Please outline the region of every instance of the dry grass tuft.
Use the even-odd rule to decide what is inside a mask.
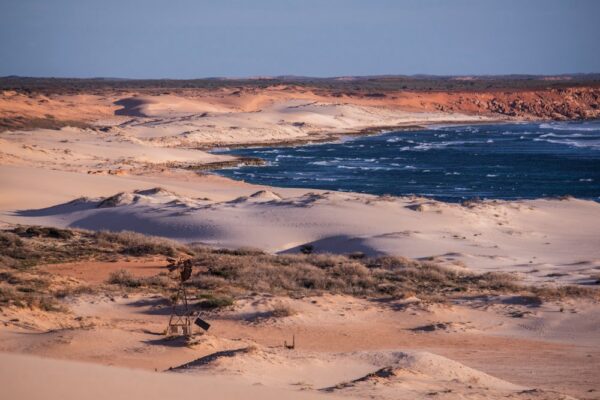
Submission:
[[[277,318],[283,318],[295,315],[298,314],[296,313],[298,312],[288,305],[281,303],[283,302],[277,302],[273,307],[273,308],[270,313],[272,317]]]
[[[211,310],[225,308],[233,305],[234,301],[232,297],[215,294],[204,294],[197,297],[201,299],[196,305],[202,309]]]
[[[141,280],[135,277],[128,271],[124,269],[120,269],[120,270],[112,272],[109,276],[107,282],[110,284],[116,284],[127,287],[132,288],[136,288],[141,286],[142,284]]]
[[[23,284],[16,286],[0,283],[0,306],[13,306],[23,308],[29,308],[52,312],[60,312],[65,311],[65,307],[53,296],[42,291],[37,288]]]

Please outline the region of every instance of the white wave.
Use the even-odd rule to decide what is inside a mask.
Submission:
[[[360,170],[371,171],[375,171],[379,170],[388,171],[392,170],[392,168],[382,167],[368,167],[362,166],[358,168],[362,169]]]
[[[379,170],[388,171],[392,170],[392,168],[382,167],[377,167],[357,166],[352,166],[338,165],[337,168],[342,169],[354,170],[358,169],[366,171],[375,171]]]
[[[539,132],[534,132],[526,131],[522,132],[514,131],[504,131],[499,134],[506,136],[515,136],[517,135],[522,137],[524,135],[528,135],[539,134]]]
[[[478,141],[471,141],[465,140],[467,141],[449,141],[433,143],[421,143],[411,149],[411,150],[415,150],[420,151],[418,150],[427,151],[433,149],[439,149],[448,147],[453,146],[468,144],[480,144],[484,142]]]
[[[596,149],[600,150],[600,140],[579,140],[581,141],[565,139],[561,140],[542,138],[535,138],[534,141],[541,141],[549,143],[566,145],[568,146],[580,148],[587,148]]]
[[[575,138],[580,137],[593,138],[597,138],[597,136],[592,136],[588,134],[575,133],[569,134],[546,133],[539,136],[539,137],[543,138],[547,137],[562,138]]]
[[[325,166],[330,166],[335,164],[335,161],[317,161],[313,162],[308,163],[312,165]]]
[[[585,131],[587,132],[600,131],[600,124],[585,123],[578,125],[573,124],[569,123],[543,123],[539,125],[539,129],[547,129],[563,131]]]

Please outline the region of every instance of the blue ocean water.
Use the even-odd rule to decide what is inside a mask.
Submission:
[[[253,183],[284,187],[299,187],[381,194],[401,195],[416,194],[447,201],[459,201],[472,198],[509,199],[522,199],[568,195],[600,201],[600,121],[589,121],[458,126],[440,126],[424,130],[392,132],[375,136],[361,137],[330,143],[288,147],[249,148],[224,151],[229,154],[264,158],[267,162],[267,166],[252,166],[219,170],[218,174]]]

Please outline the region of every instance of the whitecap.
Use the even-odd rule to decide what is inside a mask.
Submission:
[[[312,165],[325,166],[330,166],[334,164],[336,162],[328,161],[316,161],[314,162],[313,162],[308,163]]]
[[[571,123],[543,123],[539,125],[539,129],[547,129],[563,131],[585,131],[587,132],[600,131],[600,124],[583,123],[581,124],[575,125]]]
[[[550,139],[544,138],[535,138],[534,141],[544,141],[549,143],[565,145],[580,148],[585,148],[600,149],[600,140],[579,140],[581,141],[567,139],[561,140]]]
[[[332,178],[315,178],[315,180],[320,181],[335,181],[338,179]]]

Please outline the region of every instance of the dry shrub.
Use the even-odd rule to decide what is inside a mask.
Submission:
[[[117,244],[123,246],[118,250],[122,254],[136,256],[151,255],[155,254],[173,257],[177,256],[177,252],[178,247],[183,247],[176,243],[167,239],[150,236],[128,231],[124,231],[116,233],[114,232],[101,231],[94,234],[95,239],[112,245]]]
[[[291,307],[281,302],[276,302],[278,303],[275,303],[270,313],[271,316],[275,318],[282,318],[292,316],[298,313]]]
[[[205,294],[199,296],[200,300],[197,304],[197,306],[203,309],[211,310],[223,308],[231,306],[235,303],[232,298],[228,296],[222,295]]]
[[[26,267],[34,264],[41,258],[38,252],[30,246],[15,233],[8,231],[0,231],[0,266],[15,268]]]
[[[164,275],[158,275],[140,278],[135,276],[129,271],[125,269],[121,269],[111,273],[106,283],[119,285],[128,288],[133,288],[148,287],[158,289],[170,289],[177,285],[175,281]]]
[[[127,270],[123,269],[112,272],[109,276],[107,282],[110,284],[116,284],[127,287],[133,288],[140,287],[142,284],[141,280],[135,277]]]
[[[36,308],[44,311],[55,312],[62,312],[66,310],[55,298],[50,295],[43,293],[41,293],[33,288],[25,287],[24,286],[16,287],[3,284],[0,284],[0,305],[21,307]]]
[[[226,291],[243,290],[255,292],[265,292],[277,294],[300,295],[328,292],[362,296],[389,296],[404,297],[414,295],[422,297],[431,297],[456,293],[500,293],[523,290],[517,284],[513,276],[500,274],[487,274],[479,275],[453,272],[430,262],[421,262],[400,257],[389,256],[371,259],[366,258],[356,259],[341,255],[316,254],[274,255],[216,250],[202,248],[196,250],[195,265],[204,267],[205,272],[198,273],[192,278],[190,285],[201,290]]]
[[[19,269],[28,268],[40,264],[57,263],[90,259],[108,259],[113,258],[117,255],[128,255],[138,257],[149,255],[163,255],[171,257],[177,256],[181,253],[191,253],[186,247],[166,239],[144,235],[132,232],[96,232],[33,226],[0,231],[0,266]]]
[[[531,287],[530,289],[533,294],[545,300],[562,300],[568,298],[586,298],[600,300],[600,291],[595,288],[576,285],[565,285],[563,286],[553,286]]]
[[[155,275],[157,276],[147,277],[140,280],[141,285],[149,287],[157,288],[162,289],[168,289],[174,287],[175,282],[167,276],[159,275]]]
[[[60,288],[54,292],[54,296],[59,299],[63,299],[69,297],[76,297],[85,294],[91,294],[95,293],[95,289],[88,285],[79,285],[75,286],[65,287]]]
[[[17,227],[14,231],[14,233],[20,236],[29,237],[37,237],[57,239],[71,239],[74,235],[73,231],[67,229],[63,229],[52,227],[30,226],[28,227]]]

